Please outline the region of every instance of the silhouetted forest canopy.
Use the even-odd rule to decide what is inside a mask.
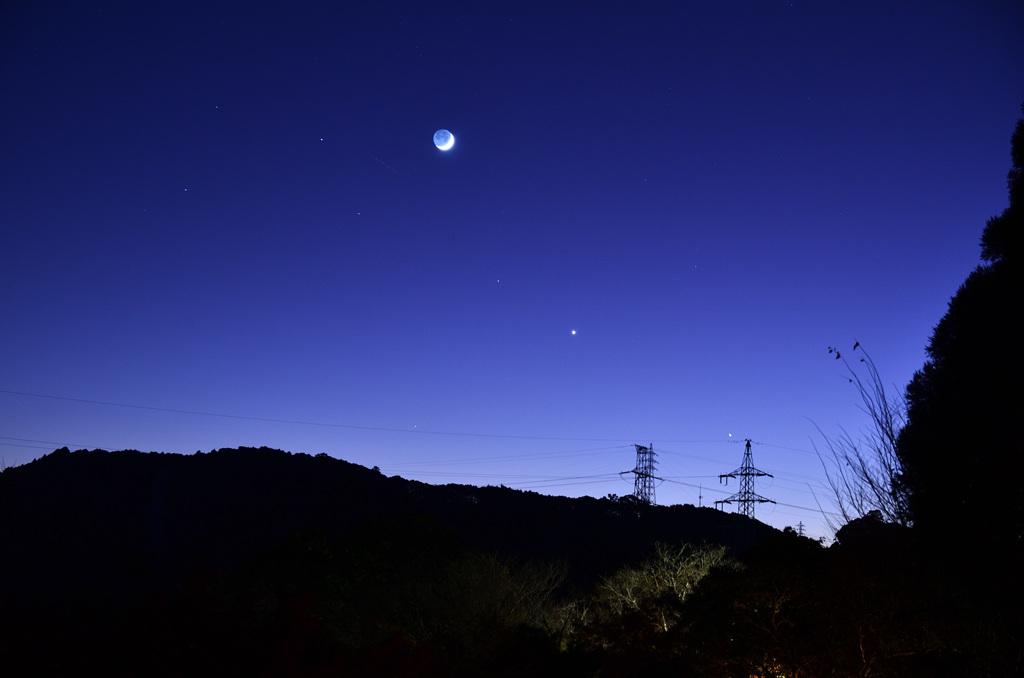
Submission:
[[[689,675],[900,675],[939,666],[1008,663],[1009,649],[992,643],[993,638],[1011,639],[982,608],[949,592],[937,577],[920,578],[909,529],[865,518],[843,527],[833,548],[734,514],[689,506],[640,506],[629,498],[563,498],[497,487],[433,486],[390,476],[333,458],[242,447],[188,455],[63,449],[0,474],[3,542],[0,663],[14,675],[64,675],[85,671],[116,675],[569,675],[653,675],[682,671]]]
[[[1021,243],[1024,190],[1024,118],[1012,136],[1009,206],[985,225],[981,238],[982,262],[957,291],[927,345],[928,360],[906,389],[906,416],[885,424],[878,446],[857,453],[870,470],[871,453],[884,455],[885,473],[838,486],[848,514],[831,547],[736,514],[689,506],[646,506],[631,497],[565,498],[496,487],[422,484],[329,457],[261,448],[224,449],[191,455],[63,449],[0,473],[0,671],[3,675],[432,676],[1024,676],[1024,611],[1020,573],[1024,571],[1024,445],[1011,426],[1024,420]],[[878,374],[869,361],[868,391]]]
[[[1000,584],[1015,584],[1014,593],[1020,594],[1019,574],[1024,568],[1024,441],[1011,427],[1024,421],[1024,357],[1020,348],[1024,345],[1024,271],[1022,265],[1024,234],[1024,118],[1017,123],[1011,142],[1012,164],[1008,176],[1009,207],[988,221],[981,236],[981,262],[951,299],[947,313],[936,326],[927,348],[928,360],[907,388],[907,421],[896,446],[904,470],[899,482],[906,491],[915,527],[939,551],[953,533],[962,544],[953,560],[957,568],[977,569],[976,549],[984,549],[998,566]]]

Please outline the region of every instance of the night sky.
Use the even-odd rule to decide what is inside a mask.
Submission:
[[[0,451],[7,466],[23,464],[60,446],[187,453],[248,444],[332,456],[425,482],[507,486],[569,496],[632,493],[636,443],[655,445],[658,504],[712,504],[739,489],[718,479],[739,466],[749,437],[757,468],[773,473],[755,488],[779,504],[757,506],[756,517],[778,527],[803,523],[812,537],[829,534],[817,505],[830,506],[814,444],[843,427],[854,433],[867,425],[855,391],[827,347],[865,345],[896,394],[924,362],[926,343],[950,297],[979,260],[978,240],[986,220],[1005,208],[1010,136],[1024,97],[1024,6],[1021,2],[712,1],[665,3],[347,3],[13,2],[0,11]],[[432,144],[436,129],[451,129],[457,143],[445,153]]]

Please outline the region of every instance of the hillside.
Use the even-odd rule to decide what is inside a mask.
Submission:
[[[641,514],[629,503],[607,499],[553,497],[501,487],[435,486],[394,477],[324,455],[312,456],[264,448],[225,449],[188,455],[92,450],[69,451],[65,448],[0,474],[0,540],[8,556],[0,560],[0,593],[22,599],[62,600],[79,594],[137,602],[153,591],[169,590],[202,570],[216,577],[231,571],[298,532],[318,529],[336,536],[373,521],[425,518],[476,548],[526,559],[554,560],[567,564],[569,581],[581,587],[649,554],[656,542],[720,543],[739,553],[775,530],[741,516],[693,506],[645,507]]]
[[[61,450],[0,474],[0,665],[4,675],[426,676],[839,675],[1020,675],[1020,612],[975,595],[976,584],[949,577],[920,554],[910,530],[866,516],[843,527],[833,548],[732,514],[689,506],[639,507],[626,500],[553,497],[501,487],[434,486],[395,477],[329,457],[241,447],[191,455]]]

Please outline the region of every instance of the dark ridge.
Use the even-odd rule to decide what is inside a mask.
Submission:
[[[656,542],[720,543],[738,555],[776,530],[741,516],[693,506],[638,507],[627,500],[554,497],[502,487],[437,486],[384,475],[380,472],[324,455],[313,456],[260,447],[217,450],[189,455],[117,451],[60,449],[33,462],[0,473],[0,537],[6,556],[0,559],[0,595],[22,601],[67,600],[71,597],[139,602],[155,592],[169,591],[198,575],[217,577],[235,570],[259,554],[276,547],[296,533],[314,529],[338,536],[379,520],[426,518],[471,546],[525,560],[559,561],[569,565],[569,583],[584,589],[602,575],[648,556]]]

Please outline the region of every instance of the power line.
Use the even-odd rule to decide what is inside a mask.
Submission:
[[[0,393],[47,399],[115,407],[238,420],[306,426],[385,432],[500,439],[561,441],[574,442],[596,442],[619,443],[630,442],[636,438],[607,438],[560,436],[541,436],[429,430],[415,428],[381,427],[361,425],[286,419],[210,412],[105,401],[37,393],[0,389]],[[696,444],[729,442],[725,440],[703,440],[657,439],[652,442]]]
[[[13,395],[103,406],[250,421],[394,433],[410,433],[496,439],[614,443],[624,443],[632,439],[558,436],[517,435],[382,427],[242,415],[124,403],[11,390],[0,388],[0,393]],[[552,453],[538,453],[462,459],[447,461],[429,461],[400,464],[401,467],[450,465],[476,463],[486,463],[574,456],[589,456],[595,452],[619,450],[629,445],[618,445],[610,447],[591,448]],[[97,449],[113,449],[102,446],[0,436],[0,445],[36,449],[49,449],[40,445]],[[607,482],[576,477],[538,478],[534,476],[533,487],[551,487],[560,485]],[[661,443],[700,444],[738,443],[736,439],[657,439]],[[706,476],[672,476],[665,478],[654,478],[652,473],[651,480],[657,480],[702,490],[702,486],[684,482],[675,478],[698,478]],[[702,461],[717,462],[721,460],[687,453],[661,449],[659,453]],[[789,504],[779,505],[823,515],[824,510]],[[803,453],[808,451],[764,442],[752,442],[756,444]],[[430,473],[413,471],[413,475],[435,475]],[[793,487],[791,491],[808,492]],[[512,476],[494,474],[498,478]],[[454,475],[438,473],[436,475]]]
[[[767,447],[769,447],[808,454],[812,455],[816,455],[816,452],[811,451],[802,449],[784,446],[777,445],[763,442],[753,441],[753,445],[761,445]]]
[[[629,446],[615,446],[574,450],[531,453],[519,455],[508,455],[489,457],[477,457],[448,460],[435,460],[403,463],[403,467],[439,466],[474,463],[488,463],[512,461],[539,460],[581,456],[593,456],[594,452],[617,453]]]
[[[54,449],[48,446],[38,445],[30,445],[4,442],[0,442],[0,445],[22,448],[33,449],[51,450]]]
[[[35,443],[42,443],[48,445],[55,445],[63,447],[75,447],[81,449],[107,449],[105,446],[85,445],[78,443],[71,443],[19,438],[4,436],[0,436],[0,440],[4,440]],[[37,445],[22,445],[15,442],[13,443],[0,443],[4,445],[19,447],[24,447],[38,449],[53,449],[48,447],[44,447]]]
[[[688,453],[669,450],[659,449],[659,455],[665,455],[683,457],[699,461],[703,461],[715,464],[720,464],[722,460]],[[692,444],[716,444],[737,442],[730,440],[721,440],[717,441],[688,441]]]
[[[371,426],[274,418],[209,412],[113,402],[0,389],[0,393],[107,406],[201,416],[294,425],[388,432],[486,438],[532,440],[602,442],[627,442],[632,439],[620,438],[616,439],[604,438],[518,435],[429,430]]]
[[[599,484],[620,481],[618,474],[596,474],[594,475],[571,476],[547,479],[538,479],[532,482],[526,483],[519,483],[517,487],[554,487],[585,484]]]

